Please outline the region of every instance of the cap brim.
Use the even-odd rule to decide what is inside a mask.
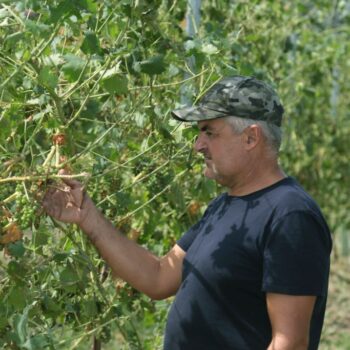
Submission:
[[[222,112],[216,111],[202,107],[198,106],[194,106],[192,107],[187,107],[174,110],[171,113],[174,118],[181,121],[192,122],[204,120],[207,120],[219,118],[226,116],[227,116],[227,114]]]

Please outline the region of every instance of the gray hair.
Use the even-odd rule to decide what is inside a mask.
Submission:
[[[282,137],[282,133],[281,128],[274,124],[265,121],[255,120],[246,118],[242,118],[231,116],[229,116],[224,118],[232,127],[234,131],[238,133],[242,133],[246,128],[254,124],[260,126],[263,134],[272,152],[277,156],[281,145]]]

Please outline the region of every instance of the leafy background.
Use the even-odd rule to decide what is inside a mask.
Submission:
[[[1,258],[0,263],[0,347],[15,349],[86,349],[102,347],[106,349],[160,349],[166,314],[171,301],[154,302],[117,279],[113,279],[107,267],[76,227],[58,223],[43,215],[38,204],[48,182],[57,179],[58,168],[64,167],[86,184],[89,193],[101,209],[122,232],[159,255],[164,254],[187,228],[199,218],[209,200],[222,190],[202,176],[201,160],[193,154],[192,145],[197,131],[190,126],[177,123],[170,118],[170,111],[185,102],[192,103],[221,77],[234,74],[252,75],[271,82],[280,93],[286,110],[281,161],[286,172],[297,178],[322,207],[334,235],[334,244],[329,307],[322,340],[321,349],[350,349],[350,320],[346,311],[350,304],[346,291],[349,286],[349,200],[348,151],[350,131],[349,104],[349,35],[350,1],[266,1],[202,1],[200,22],[193,37],[185,33],[187,1],[148,0],[4,1],[0,3],[0,175]]]

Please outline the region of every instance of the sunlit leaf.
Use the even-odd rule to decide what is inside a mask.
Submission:
[[[85,0],[84,3],[85,1],[85,6],[90,12],[95,13],[97,12],[98,8],[96,1],[90,0]]]
[[[37,23],[33,21],[29,20],[26,20],[25,23],[26,29],[32,33],[34,35],[40,37],[47,37],[51,33],[52,29],[50,26],[42,23]]]
[[[126,76],[116,74],[111,76],[110,76],[102,80],[102,85],[109,93],[114,94],[120,95],[124,94],[128,92],[128,80]]]
[[[79,77],[85,65],[85,60],[78,56],[72,54],[68,54],[64,56],[65,64],[63,64],[62,69],[62,70],[69,81],[72,82],[76,81]]]

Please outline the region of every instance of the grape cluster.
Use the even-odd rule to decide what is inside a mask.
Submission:
[[[1,202],[11,195],[14,191],[14,186],[12,184],[9,184],[5,185],[0,185],[0,202]]]
[[[17,195],[16,204],[16,208],[15,219],[18,224],[22,230],[26,229],[26,228],[30,227],[35,217],[37,206],[35,202],[30,199],[27,193],[26,194],[22,185],[17,185],[16,190]]]

